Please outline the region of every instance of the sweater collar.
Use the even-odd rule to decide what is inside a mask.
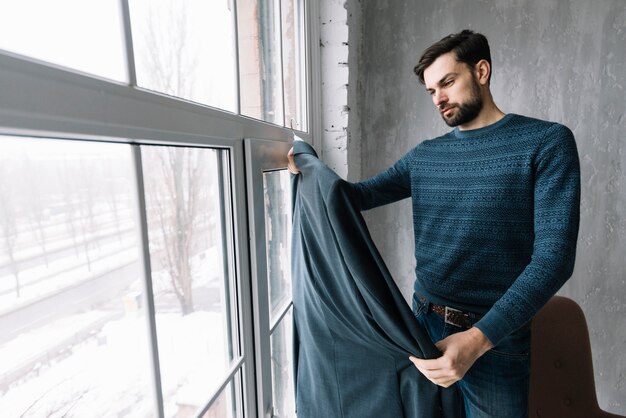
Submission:
[[[507,123],[514,117],[514,113],[509,113],[502,118],[498,121],[492,124],[480,128],[461,131],[457,126],[453,131],[453,133],[456,138],[468,138],[484,134],[500,127]]]

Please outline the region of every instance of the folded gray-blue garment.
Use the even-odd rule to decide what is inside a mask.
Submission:
[[[293,177],[294,207],[292,239],[292,269],[294,316],[294,347],[297,418],[399,418],[462,417],[464,413],[456,384],[447,390],[434,385],[423,376],[408,359],[410,354],[420,358],[435,358],[441,355],[418,323],[391,276],[372,240],[363,218],[353,203],[350,185],[320,161],[312,147],[303,141],[294,141],[294,158],[301,174]]]

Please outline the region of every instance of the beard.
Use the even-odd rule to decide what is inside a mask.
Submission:
[[[483,107],[483,101],[478,83],[473,76],[472,79],[470,97],[466,102],[459,104],[452,104],[452,106],[457,108],[457,110],[453,115],[448,118],[446,118],[443,114],[441,115],[445,123],[450,127],[455,127],[469,122],[476,118],[482,109]]]

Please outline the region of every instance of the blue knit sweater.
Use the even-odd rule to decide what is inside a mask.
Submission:
[[[562,125],[513,114],[509,114],[497,122],[484,128],[466,131],[454,130],[442,136],[420,143],[387,170],[368,180],[353,185],[357,204],[365,210],[406,198],[412,197],[416,268],[415,291],[432,302],[486,315],[475,324],[494,344],[529,321],[571,275],[573,270],[579,222],[580,172],[578,155],[573,135],[569,129]]]

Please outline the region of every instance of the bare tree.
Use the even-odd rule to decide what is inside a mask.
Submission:
[[[17,297],[19,298],[21,289],[19,277],[19,267],[15,259],[16,243],[18,237],[17,222],[17,212],[14,186],[8,173],[12,168],[4,164],[0,164],[0,196],[3,196],[0,200],[0,223],[2,230],[4,249],[8,257],[9,265],[14,276],[15,280],[15,289]]]
[[[203,178],[204,165],[200,163],[201,152],[193,149],[176,147],[145,149],[142,155],[146,156],[148,202],[154,211],[151,229],[157,224],[160,232],[159,246],[151,237],[151,249],[169,274],[171,288],[179,301],[183,315],[193,312],[194,306],[192,287],[192,260],[196,229],[200,215],[198,201],[201,193],[200,186]],[[174,2],[170,2],[167,11],[151,2],[146,15],[146,30],[144,34],[145,47],[141,52],[145,67],[146,86],[167,94],[185,98],[192,98],[194,82],[193,73],[197,63],[194,55],[185,50],[189,47],[187,8],[180,7]]]
[[[160,247],[151,242],[151,253],[157,257],[168,273],[172,289],[178,300],[184,315],[194,311],[192,284],[192,260],[198,222],[201,216],[199,203],[203,194],[201,188],[203,182],[206,163],[201,160],[202,152],[196,149],[177,147],[161,147],[144,149],[147,183],[148,203],[151,210],[149,218],[152,230],[158,230],[160,234]]]
[[[79,197],[77,201],[77,207],[79,211],[78,223],[82,236],[82,242],[87,262],[88,270],[91,271],[92,257],[90,254],[90,246],[98,244],[97,229],[96,219],[94,209],[96,200],[95,195],[99,189],[95,186],[94,176],[96,167],[92,163],[88,164],[84,160],[80,160],[77,172],[75,185]]]
[[[78,222],[77,209],[77,204],[78,198],[75,185],[75,174],[69,167],[64,165],[62,169],[59,172],[59,177],[61,184],[61,189],[63,206],[64,224],[71,237],[76,257],[80,257],[78,241],[77,237],[78,233],[77,222]]]
[[[37,166],[27,156],[23,161],[22,169],[20,176],[23,180],[23,184],[22,191],[25,195],[26,207],[33,237],[41,249],[43,258],[47,268],[49,266],[48,253],[46,245],[46,233],[45,210],[46,206],[44,189],[46,185],[45,180]]]
[[[144,37],[145,47],[141,52],[147,70],[141,73],[148,78],[146,83],[148,87],[169,95],[191,99],[194,86],[194,69],[198,65],[194,54],[184,52],[189,46],[187,9],[174,2],[169,2],[169,9],[164,17],[164,11],[153,4],[148,5],[146,32]]]
[[[117,201],[120,200],[121,194],[116,185],[115,180],[116,179],[111,178],[104,180],[104,194],[108,197],[104,200],[113,218],[113,223],[115,228],[118,241],[122,241],[123,236],[121,232],[121,219],[120,213],[124,206],[122,203]]]

